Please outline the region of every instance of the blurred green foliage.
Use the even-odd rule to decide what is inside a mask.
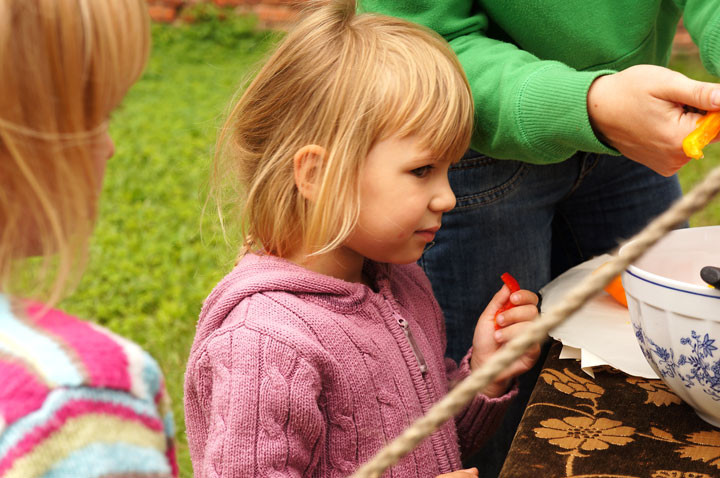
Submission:
[[[186,25],[152,25],[153,50],[145,73],[112,116],[110,132],[116,144],[116,155],[109,161],[101,203],[100,215],[92,242],[90,264],[76,292],[60,306],[81,317],[90,318],[139,343],[156,357],[165,373],[175,415],[181,476],[192,477],[184,430],[182,399],[183,374],[202,301],[221,277],[232,267],[237,248],[224,243],[212,203],[202,215],[207,193],[208,176],[215,139],[231,97],[273,44],[276,34],[256,31],[254,18],[231,16],[224,20],[217,15],[209,15]]]
[[[91,262],[75,294],[60,306],[79,316],[90,318],[136,341],[155,356],[164,370],[175,413],[181,476],[192,477],[184,429],[182,390],[185,365],[202,301],[221,277],[232,267],[237,248],[224,242],[211,203],[203,216],[211,158],[216,135],[231,97],[278,38],[278,34],[256,31],[254,18],[233,16],[208,4],[185,13],[194,23],[173,26],[153,25],[153,50],[146,72],[112,116],[111,133],[116,143],[116,156],[109,162],[101,205],[101,210],[91,250]],[[704,160],[690,162],[682,171],[681,179],[686,191],[714,166],[720,164],[720,148],[711,145]],[[695,78],[710,79],[695,57],[677,58],[672,66]],[[720,224],[720,203],[716,200],[711,208],[692,219],[693,225]]]

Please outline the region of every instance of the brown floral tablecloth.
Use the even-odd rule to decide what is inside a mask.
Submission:
[[[594,380],[581,370],[577,361],[558,359],[561,343],[557,342],[552,346],[501,473],[501,478],[544,477],[604,478],[703,478],[720,477],[720,430],[702,420],[660,381],[632,377],[609,367],[596,372]]]

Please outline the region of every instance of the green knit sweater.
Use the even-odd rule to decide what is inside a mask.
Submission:
[[[537,164],[559,162],[579,151],[619,154],[597,140],[590,124],[586,104],[587,91],[596,77],[618,71],[637,64],[667,65],[678,20],[682,14],[685,26],[700,49],[702,61],[710,73],[717,75],[720,69],[720,0],[619,0],[592,2],[584,0],[361,0],[361,10],[378,12],[408,19],[437,31],[449,42],[465,68],[475,101],[476,119],[472,148],[496,158],[520,160]]]

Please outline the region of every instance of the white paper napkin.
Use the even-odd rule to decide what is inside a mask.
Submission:
[[[601,365],[609,365],[630,375],[646,378],[658,378],[644,357],[635,337],[628,310],[603,291],[587,302],[584,306],[556,328],[549,332],[552,337],[562,342],[564,346],[578,349],[579,353],[571,349],[562,351],[561,357],[566,356],[580,360],[582,369],[592,376],[592,368]],[[543,296],[543,309],[548,310],[559,304],[565,295],[581,281],[612,257],[606,254],[589,260],[567,271],[540,289]]]

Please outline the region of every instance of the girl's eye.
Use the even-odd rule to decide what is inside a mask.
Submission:
[[[427,176],[432,169],[433,168],[431,165],[427,165],[411,170],[412,174],[419,178],[423,178],[423,177]]]

